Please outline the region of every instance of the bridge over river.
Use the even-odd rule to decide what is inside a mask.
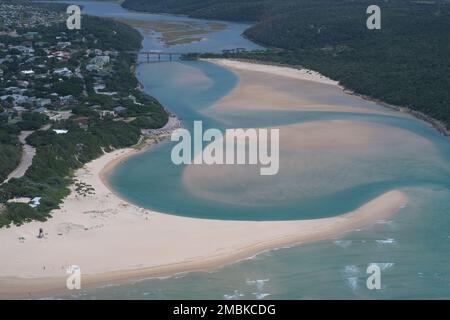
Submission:
[[[174,57],[179,57],[184,54],[182,53],[173,52],[153,51],[128,51],[129,54],[132,54],[138,56],[142,56],[146,57],[146,62],[149,63],[154,60],[151,59],[151,57],[157,57],[157,61],[161,61],[164,57],[168,58],[169,61],[172,61]],[[138,60],[140,62],[144,62],[139,60]]]

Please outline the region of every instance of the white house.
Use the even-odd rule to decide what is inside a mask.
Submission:
[[[99,71],[100,69],[97,65],[93,64],[89,64],[87,65],[86,66],[86,70],[90,72],[95,71]]]
[[[71,70],[66,67],[62,68],[59,68],[54,70],[53,73],[58,75],[68,77],[72,76],[72,74],[73,74]]]
[[[116,117],[117,115],[115,111],[107,110],[99,110],[97,111],[102,119],[105,117],[109,117],[108,116],[112,117]]]
[[[40,205],[40,202],[42,198],[40,197],[36,197],[34,198],[30,201],[29,205],[31,208],[35,208]]]
[[[58,42],[57,45],[57,47],[63,49],[71,45],[71,42]]]
[[[34,71],[32,70],[22,70],[21,73],[23,75],[34,75]]]
[[[68,133],[68,130],[62,129],[53,129],[53,130],[57,135],[61,134],[65,134]]]

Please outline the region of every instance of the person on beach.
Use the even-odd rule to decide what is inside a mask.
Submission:
[[[44,236],[43,229],[41,228],[39,228],[39,233],[38,238],[43,238]]]

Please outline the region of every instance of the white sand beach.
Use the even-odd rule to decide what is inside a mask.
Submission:
[[[0,256],[5,257],[0,265],[0,297],[23,297],[56,292],[65,292],[66,268],[71,265],[78,265],[82,269],[82,285],[93,285],[111,281],[154,276],[163,276],[194,270],[206,270],[234,262],[264,251],[280,247],[332,238],[387,218],[406,203],[407,197],[399,191],[392,191],[384,194],[352,212],[337,217],[313,220],[293,221],[259,222],[207,220],[174,216],[143,209],[128,203],[111,192],[101,179],[102,174],[124,158],[134,153],[135,149],[124,149],[107,154],[88,164],[75,175],[77,179],[95,188],[95,195],[80,196],[73,192],[64,202],[61,208],[53,213],[53,218],[45,222],[32,222],[19,227],[11,227],[0,232]],[[38,240],[37,232],[42,226],[46,237]]]
[[[393,110],[379,106],[374,103],[356,96],[350,96],[337,82],[322,75],[317,72],[306,69],[297,69],[279,66],[254,63],[225,59],[204,59],[204,60],[227,68],[233,71],[239,77],[239,83],[231,92],[205,111],[207,115],[220,109],[231,110],[298,111],[344,112],[375,114],[396,114]]]
[[[336,86],[338,86],[338,82],[327,77],[313,70],[305,69],[296,69],[289,67],[278,66],[265,64],[246,62],[237,60],[227,59],[203,59],[203,60],[215,63],[222,66],[233,69],[246,71],[259,72],[266,74],[271,74],[291,78]]]
[[[2,259],[0,266],[0,298],[33,297],[47,296],[56,293],[66,293],[66,270],[71,264],[81,267],[83,288],[113,282],[118,282],[147,277],[169,276],[178,273],[199,270],[208,270],[238,261],[271,249],[339,237],[348,232],[369,226],[392,215],[407,203],[407,196],[399,190],[393,190],[381,195],[353,211],[336,217],[296,221],[228,221],[188,218],[161,213],[137,207],[120,198],[109,189],[105,177],[117,164],[136,153],[135,149],[129,148],[111,152],[89,163],[76,172],[75,179],[95,189],[95,194],[78,194],[74,188],[59,209],[52,212],[53,217],[46,222],[33,222],[0,230],[0,255]],[[289,77],[296,72],[284,67],[279,72]],[[45,238],[37,238],[39,228],[44,228]],[[329,140],[319,137],[317,141],[327,144]]]

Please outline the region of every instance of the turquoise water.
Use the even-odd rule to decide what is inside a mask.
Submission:
[[[370,298],[378,299],[450,298],[450,253],[450,142],[425,123],[400,114],[372,115],[358,113],[271,111],[260,112],[244,111],[202,112],[236,87],[237,79],[234,74],[218,66],[204,62],[181,62],[140,64],[136,74],[147,92],[154,96],[181,119],[185,128],[191,129],[193,120],[202,120],[205,128],[252,127],[280,126],[326,120],[358,120],[387,133],[389,137],[380,136],[377,146],[373,151],[340,152],[336,150],[312,152],[308,154],[281,152],[281,171],[276,177],[262,177],[237,184],[235,180],[204,183],[213,197],[199,196],[191,186],[180,182],[186,168],[173,165],[170,159],[171,142],[166,142],[128,160],[111,175],[110,181],[115,190],[130,201],[144,207],[181,215],[222,219],[266,220],[316,218],[334,215],[351,210],[385,191],[398,188],[405,192],[410,199],[407,205],[389,220],[380,222],[369,228],[356,231],[338,239],[274,251],[210,272],[197,272],[164,279],[149,279],[121,286],[109,286],[64,297],[90,299],[109,298],[152,299],[265,299]],[[227,30],[207,35],[206,41],[169,48],[177,52],[200,51],[219,51],[225,48],[243,47],[254,48],[259,47],[239,36],[248,25],[227,23]],[[131,13],[113,3],[83,3],[85,12],[91,14],[155,20],[189,20],[184,17]],[[365,286],[366,275],[365,270],[370,263],[378,263],[382,270],[382,289],[370,291]],[[380,109],[380,106],[343,95],[320,96],[321,102],[358,106]],[[295,159],[300,155],[317,164],[309,172],[303,172],[295,166],[283,165],[283,158]],[[162,49],[161,44],[152,37],[147,37],[143,43],[144,49]],[[398,130],[406,131],[413,143],[409,144],[397,137]],[[267,194],[267,188],[273,195],[283,194],[283,201],[276,201]],[[426,141],[418,145],[415,141]]]
[[[357,113],[272,111],[261,112],[243,111],[214,114],[215,118],[209,118],[200,112],[234,88],[236,80],[232,73],[213,64],[202,62],[143,64],[137,70],[138,77],[148,91],[182,119],[184,127],[192,129],[193,120],[202,120],[204,128],[253,127],[276,126],[296,123],[335,119],[364,120],[374,125],[393,126],[405,129],[432,142],[436,147],[427,147],[419,153],[416,148],[404,148],[400,154],[399,147],[385,148],[378,155],[358,153],[350,154],[346,151],[310,152],[310,157],[322,158],[321,171],[327,170],[323,184],[318,185],[322,192],[310,192],[306,197],[297,194],[304,189],[299,180],[310,183],[313,178],[304,172],[293,172],[283,167],[283,159],[288,151],[292,155],[292,150],[281,152],[281,171],[277,176],[257,177],[251,186],[240,181],[241,186],[221,180],[216,184],[207,184],[208,189],[214,188],[216,193],[227,193],[229,198],[237,198],[249,189],[253,190],[254,194],[235,203],[213,200],[199,197],[191,192],[185,183],[180,183],[185,167],[173,165],[169,154],[175,143],[165,142],[146,152],[130,159],[116,169],[110,177],[111,185],[124,197],[136,204],[163,212],[202,218],[245,220],[275,220],[317,218],[335,215],[353,210],[374,197],[394,188],[432,184],[448,186],[450,180],[449,161],[450,150],[448,142],[426,124],[408,117],[385,115],[370,115]],[[267,196],[254,198],[261,188],[280,191],[286,199],[281,202]],[[352,171],[355,176],[351,184],[343,185],[342,171]],[[193,74],[198,77],[194,84],[180,80],[186,77],[192,78]],[[336,187],[324,192],[325,186],[331,182]],[[342,165],[335,168],[340,158]],[[310,175],[318,175],[314,170]],[[355,99],[348,98],[353,104]]]

